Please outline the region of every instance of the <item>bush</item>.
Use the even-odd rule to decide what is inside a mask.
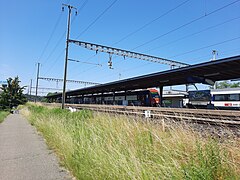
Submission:
[[[13,108],[11,107],[16,107],[21,104],[25,104],[27,102],[26,98],[23,94],[23,91],[25,87],[20,87],[19,83],[21,82],[18,77],[16,77],[13,79],[11,78],[7,79],[7,85],[2,85],[1,90],[2,88],[2,91],[0,95],[0,104],[1,104],[0,108],[3,109],[11,110]]]

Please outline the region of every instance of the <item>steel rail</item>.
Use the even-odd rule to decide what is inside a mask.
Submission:
[[[240,112],[238,111],[213,110],[207,110],[197,109],[199,110],[191,109],[169,108],[141,107],[125,106],[103,105],[81,104],[66,104],[66,107],[70,107],[78,109],[86,109],[95,111],[100,112],[112,113],[128,115],[133,116],[139,116],[141,117],[145,115],[145,110],[150,110],[151,112],[151,119],[155,119],[160,122],[163,120],[167,121],[168,120],[182,121],[193,122],[204,124],[205,123],[215,125],[239,126],[240,126]],[[51,106],[60,106],[60,104],[53,103],[51,104],[49,103],[44,105]]]

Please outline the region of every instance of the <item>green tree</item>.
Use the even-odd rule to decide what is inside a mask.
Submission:
[[[229,82],[231,81],[220,81],[222,82],[217,82],[217,87],[216,85],[217,89],[232,88],[236,88],[240,87],[240,82],[234,83]]]
[[[20,87],[19,83],[21,82],[19,79],[19,77],[15,77],[14,79],[10,78],[7,79],[7,85],[2,85],[1,90],[2,88],[2,92],[0,95],[0,104],[2,109],[10,109],[15,106],[18,106],[19,104],[23,104],[27,102],[26,98],[23,94],[23,89],[24,91],[25,87]]]
[[[47,102],[47,103],[51,102],[50,99],[48,99],[44,97],[41,101],[42,102]],[[46,95],[49,96],[53,95],[58,93],[57,92],[50,92]]]

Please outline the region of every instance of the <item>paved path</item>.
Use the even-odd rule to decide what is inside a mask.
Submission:
[[[63,170],[59,167],[57,159],[52,151],[48,150],[48,149],[42,137],[38,135],[36,131],[21,115],[17,114],[10,114],[0,125],[0,180],[44,180],[61,179],[59,180],[67,179],[71,179],[67,172]]]

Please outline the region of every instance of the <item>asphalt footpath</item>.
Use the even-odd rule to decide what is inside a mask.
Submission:
[[[72,179],[70,175],[64,169],[59,166],[58,160],[53,152],[47,148],[47,146],[44,140],[37,132],[34,127],[31,126],[26,119],[19,114],[10,114],[0,125],[0,180],[59,180]]]

